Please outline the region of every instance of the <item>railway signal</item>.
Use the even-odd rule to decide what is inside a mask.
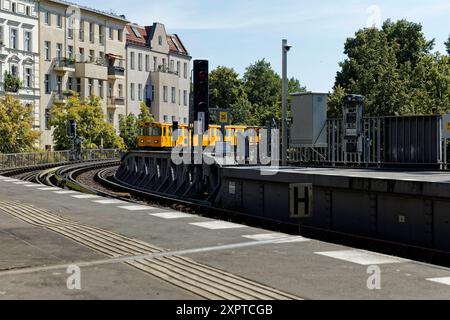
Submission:
[[[209,64],[208,60],[194,60],[194,73],[193,77],[194,93],[194,121],[202,121],[203,131],[209,126]]]

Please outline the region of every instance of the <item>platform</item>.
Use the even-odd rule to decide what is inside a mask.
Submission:
[[[449,269],[288,235],[178,212],[173,209],[136,205],[23,182],[0,176],[0,299],[204,299],[200,291],[191,291],[185,279],[196,279],[207,288],[215,283],[216,289],[221,287],[220,277],[225,276],[237,283],[243,281],[301,299],[450,299],[450,273]],[[68,290],[66,267],[72,264],[81,266],[81,290]],[[368,268],[374,264],[381,269],[381,290],[368,290]],[[144,261],[146,256],[148,264],[144,269],[132,265]],[[183,270],[179,269],[174,257],[185,264]],[[129,257],[139,252],[145,257]],[[210,276],[204,277],[199,274],[202,270]],[[228,294],[235,294],[231,287]],[[175,283],[177,276],[180,282]]]

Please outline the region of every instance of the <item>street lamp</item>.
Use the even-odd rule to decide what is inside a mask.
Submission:
[[[283,90],[282,103],[283,103],[282,118],[282,166],[287,166],[287,147],[288,142],[287,125],[287,54],[293,46],[288,45],[287,40],[283,38],[282,43],[282,80]]]

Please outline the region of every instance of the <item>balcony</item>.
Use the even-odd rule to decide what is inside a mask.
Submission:
[[[173,70],[171,70],[168,66],[162,65],[160,65],[152,72],[157,73],[163,73],[170,74],[174,75],[179,76],[179,73],[177,71]]]
[[[125,98],[123,97],[108,97],[107,100],[107,107],[110,108],[119,108],[124,106],[125,104]]]
[[[54,104],[59,105],[64,105],[68,103],[68,95],[65,94],[61,92],[56,91],[52,93],[52,99]]]
[[[58,73],[75,72],[75,59],[71,58],[55,58],[53,64],[54,71]]]
[[[76,62],[75,69],[76,77],[83,78],[87,78],[103,80],[108,80],[108,69],[105,60],[101,58],[95,60],[82,61],[82,60]]]
[[[108,69],[108,79],[110,80],[125,79],[125,68],[123,67],[113,66],[109,66]]]

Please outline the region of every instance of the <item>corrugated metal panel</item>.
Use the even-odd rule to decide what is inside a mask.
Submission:
[[[384,119],[385,123],[384,132],[384,163],[411,164],[438,164],[441,158],[440,137],[440,116],[412,116],[410,117],[388,117]]]

